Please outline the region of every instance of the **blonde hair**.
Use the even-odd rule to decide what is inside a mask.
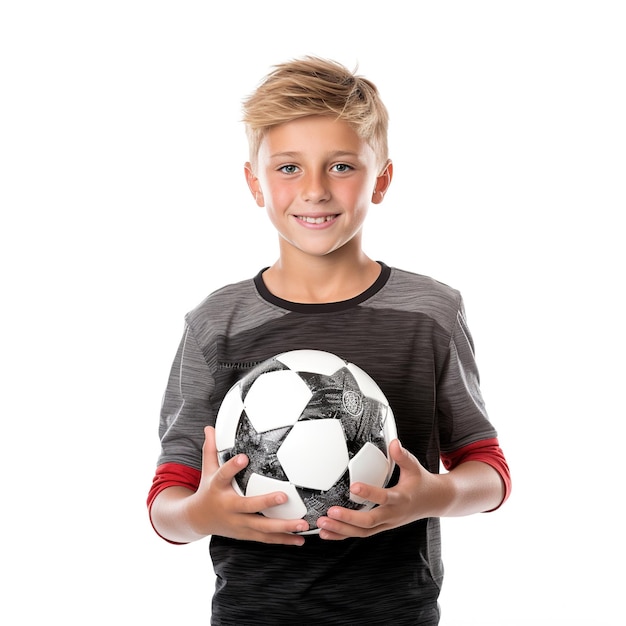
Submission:
[[[388,159],[388,112],[380,97],[378,90],[372,82],[336,62],[311,56],[307,56],[274,66],[258,87],[243,103],[243,116],[249,145],[251,165],[255,167],[259,147],[267,131],[277,125],[312,115],[332,116],[351,125],[357,134],[371,146],[375,153],[381,170]]]

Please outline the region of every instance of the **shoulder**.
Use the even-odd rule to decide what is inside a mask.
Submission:
[[[408,312],[421,313],[440,321],[448,319],[455,319],[463,306],[461,293],[456,289],[428,276],[396,268],[391,268],[390,276],[384,289],[380,291],[372,304],[382,308],[391,308]]]
[[[460,299],[460,292],[456,289],[432,277],[409,271],[393,267],[391,270],[390,280],[398,287],[408,287],[412,289],[417,290],[420,294],[452,300],[456,302]]]
[[[243,280],[227,285],[211,293],[198,305],[184,316],[187,325],[200,343],[208,339],[209,335],[231,335],[261,324],[277,316],[276,310],[267,303],[259,294],[253,278]]]
[[[218,312],[226,307],[238,304],[254,301],[256,291],[252,279],[248,279],[226,285],[212,292],[194,308],[186,314],[187,319],[191,321],[201,318],[208,313],[213,314]]]

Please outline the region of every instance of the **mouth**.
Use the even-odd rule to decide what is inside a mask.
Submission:
[[[299,220],[306,223],[311,224],[321,224],[332,221],[338,216],[335,214],[330,215],[320,216],[308,216],[300,215],[294,216]]]

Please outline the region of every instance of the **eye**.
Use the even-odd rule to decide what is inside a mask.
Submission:
[[[297,172],[299,168],[295,165],[291,164],[286,164],[288,165],[284,165],[279,168],[279,171],[288,174],[293,174]]]
[[[340,173],[347,172],[353,169],[350,165],[343,163],[338,163],[333,166],[333,170]]]

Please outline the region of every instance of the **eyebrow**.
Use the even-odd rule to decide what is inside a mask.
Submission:
[[[337,150],[336,151],[332,151],[327,154],[327,157],[337,158],[346,157],[359,158],[359,153],[351,151]],[[269,155],[269,159],[284,158],[295,158],[301,156],[302,152],[292,151],[285,151],[283,152],[279,152]]]

